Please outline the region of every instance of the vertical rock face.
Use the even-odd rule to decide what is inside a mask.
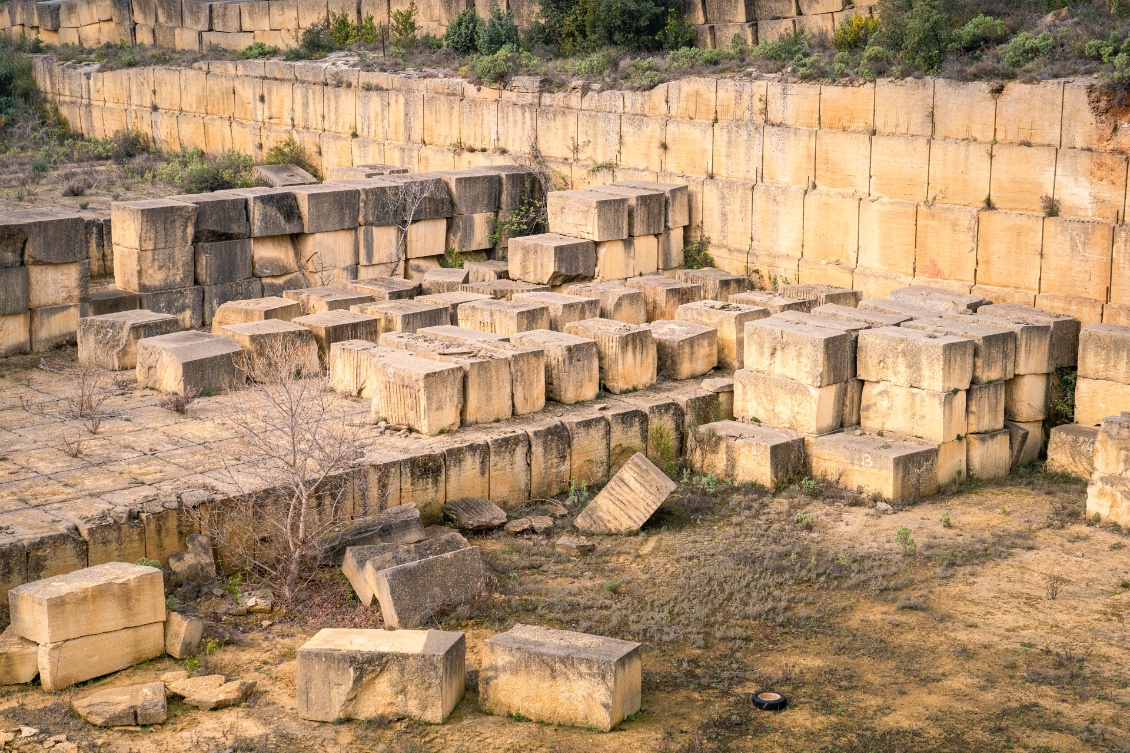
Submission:
[[[574,524],[582,533],[597,534],[621,534],[636,531],[642,526],[678,486],[641,453],[637,453],[629,460],[576,518]]]
[[[479,685],[479,704],[488,713],[499,715],[520,714],[534,720],[609,731],[641,707],[641,666],[638,643],[575,632],[516,624],[510,631],[485,640],[483,646]]]
[[[371,630],[323,629],[298,650],[297,681],[298,714],[303,718],[318,721],[335,721],[349,719],[410,718],[432,723],[442,723],[463,697],[465,669],[465,637],[462,633],[433,630]]]

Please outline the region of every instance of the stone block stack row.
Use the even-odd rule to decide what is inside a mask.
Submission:
[[[31,351],[44,351],[75,340],[78,322],[89,291],[90,262],[83,217],[75,213],[45,208],[0,212],[0,355],[11,355]]]
[[[1088,488],[1086,507],[1086,516],[1124,526],[1130,524],[1130,410],[1118,415],[1104,418],[1097,432],[1093,445],[1093,470]]]

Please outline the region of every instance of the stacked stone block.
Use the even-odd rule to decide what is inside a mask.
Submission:
[[[1103,419],[1094,443],[1093,458],[1093,471],[1088,488],[1086,508],[1086,514],[1090,517],[1124,526],[1130,523],[1130,417],[1124,414]]]
[[[1090,427],[1104,423],[1104,419],[1130,409],[1130,326],[1098,324],[1082,328],[1080,333],[1078,371],[1075,396],[1075,423]]]
[[[197,205],[165,198],[127,202],[116,202],[110,207],[113,230],[115,284],[121,289],[140,293],[143,308],[176,316],[182,329],[198,328],[203,324],[203,288],[196,284],[194,240]]]

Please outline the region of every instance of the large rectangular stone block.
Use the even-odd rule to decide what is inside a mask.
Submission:
[[[380,320],[375,317],[351,311],[336,310],[295,317],[292,321],[312,330],[318,343],[320,359],[326,364],[332,343],[346,340],[359,339],[376,342],[379,336],[378,324]]]
[[[550,233],[511,239],[508,246],[508,260],[510,279],[542,284],[557,285],[594,277],[596,269],[596,249],[592,241]]]
[[[629,237],[628,198],[585,190],[551,191],[547,197],[547,210],[550,232],[596,241],[618,240]]]
[[[716,300],[705,300],[682,305],[676,310],[676,319],[692,322],[712,328],[717,332],[718,365],[722,368],[730,370],[742,368],[744,364],[745,324],[750,322],[769,317],[768,308],[734,303],[723,303]]]
[[[265,378],[277,372],[280,357],[292,362],[303,375],[315,375],[321,372],[317,344],[311,330],[294,323],[275,319],[262,321],[226,325],[220,328],[219,333],[236,341],[241,346],[250,374]]]
[[[150,292],[185,288],[195,284],[193,245],[141,250],[115,244],[113,260],[115,283],[118,287],[135,292]]]
[[[111,220],[113,224],[115,244],[145,251],[191,245],[195,231],[195,221],[198,210],[195,204],[165,199],[149,199],[129,202],[114,202],[111,206]]]
[[[857,435],[844,433],[815,438],[810,444],[810,461],[812,475],[849,490],[857,490],[865,494],[878,494],[895,502],[906,502],[935,493],[938,485],[936,469],[938,451],[936,445],[869,435]]]
[[[1090,427],[1101,425],[1104,418],[1120,414],[1122,411],[1130,409],[1130,386],[1113,381],[1080,377],[1076,382],[1075,403],[1075,423]]]
[[[902,386],[941,392],[967,389],[972,379],[975,347],[973,341],[967,338],[910,329],[903,327],[884,327],[862,332],[858,336],[856,373],[862,380],[876,382],[885,381]]]
[[[939,443],[952,441],[967,432],[966,390],[939,391],[905,386],[883,381],[864,381],[860,414],[860,423],[864,430],[916,437]]]
[[[478,700],[486,712],[504,716],[518,714],[540,721],[593,728],[607,732],[640,708],[641,669],[639,644],[580,633],[517,624],[512,630],[484,641]],[[567,676],[561,672],[563,666],[571,667]]]
[[[976,282],[980,285],[997,286],[1035,292],[1039,290],[1040,276],[1040,262],[1043,228],[1043,217],[1014,212],[986,211],[979,214],[978,225]]]
[[[74,304],[85,301],[88,295],[91,261],[60,264],[35,264],[23,268],[27,277],[27,307],[34,308]]]
[[[233,189],[228,193],[244,197],[247,201],[251,237],[276,236],[303,232],[303,222],[297,199],[292,190],[285,188],[262,187],[246,189]]]
[[[1004,426],[1005,417],[1005,381],[971,385],[966,394],[967,424],[967,434],[997,431]]]
[[[1094,324],[1083,328],[1079,335],[1078,358],[1078,376],[1090,379],[1100,379],[1130,385],[1130,327],[1110,324]]]
[[[1036,317],[1028,317],[1017,311],[1015,316],[1011,316],[1009,310],[999,309],[995,307],[982,307],[982,311],[992,309],[992,314],[979,314],[972,316],[946,313],[945,318],[960,322],[988,326],[1012,331],[1016,337],[1016,357],[1015,374],[1049,373],[1054,371],[1054,353],[1051,340],[1052,328],[1048,320]]]
[[[1094,467],[1094,453],[1098,430],[1092,427],[1075,424],[1066,424],[1050,429],[1047,452],[1047,472],[1061,474],[1082,480],[1090,480]]]
[[[598,298],[546,292],[520,293],[513,296],[512,301],[519,303],[542,305],[548,309],[549,321],[549,328],[562,333],[566,324],[585,319],[596,318],[600,316],[600,302]]]
[[[1002,429],[995,432],[965,435],[967,457],[966,465],[968,476],[985,480],[1004,478],[1010,472],[1011,462],[1009,431]]]
[[[690,224],[690,208],[688,186],[683,184],[630,180],[620,180],[615,185],[631,187],[651,191],[662,192],[665,197],[665,227],[669,229],[680,228]]]
[[[916,237],[916,257],[915,276],[927,278],[971,283],[975,282],[977,225],[978,209],[936,204],[930,207],[920,204],[917,214]]]
[[[590,283],[575,283],[566,287],[566,293],[586,297],[597,297],[600,301],[600,317],[630,324],[644,324],[647,320],[646,299],[641,291],[626,286],[608,282],[592,282]]]
[[[142,310],[133,310],[79,319],[77,338],[79,362],[115,371],[135,368],[137,360],[137,343],[139,339],[172,333],[179,329],[179,323],[174,316]]]
[[[1050,379],[1048,374],[1019,374],[1006,382],[1006,395],[1005,414],[1007,419],[1018,422],[1040,421],[1047,417]]]
[[[238,368],[236,358],[242,351],[239,345],[227,337],[194,331],[185,331],[141,339],[137,343],[137,358],[136,373],[139,386],[168,393],[201,395],[211,392],[220,392],[235,388],[242,383],[242,376]]]
[[[194,267],[196,283],[202,285],[213,285],[240,281],[252,277],[253,243],[249,238],[223,241],[197,243],[193,246],[195,262]]]
[[[550,328],[549,307],[539,303],[516,301],[483,300],[464,303],[458,307],[458,326],[506,336],[508,337],[517,332]]]
[[[1107,301],[1109,296],[1112,263],[1113,229],[1109,224],[1087,220],[1078,220],[1065,217],[1047,217],[1044,221],[1040,292],[1048,295]]]
[[[674,319],[679,306],[703,299],[701,285],[679,282],[660,274],[629,278],[624,282],[627,286],[639,290],[643,293],[647,306],[647,315],[648,321],[663,319]]]
[[[321,313],[332,311],[349,310],[352,306],[371,302],[372,298],[368,295],[333,286],[312,287],[284,291],[283,297],[298,303],[304,315]]]
[[[511,342],[529,347],[543,350],[545,355],[545,389],[547,398],[563,404],[570,404],[595,399],[600,387],[599,352],[596,341],[587,338],[548,330],[535,330],[511,335]]]
[[[740,369],[734,375],[734,415],[739,418],[749,419],[766,426],[790,430],[803,434],[823,434],[838,430],[842,424],[844,399],[847,381],[816,387],[786,377],[776,376]]]
[[[230,301],[223,304],[212,314],[212,332],[217,334],[221,327],[230,324],[237,324],[275,319],[289,322],[303,313],[298,302],[277,296],[244,300]]]
[[[974,346],[972,384],[982,384],[1011,379],[1015,374],[1017,336],[1010,330],[977,322],[964,322],[957,318],[940,318],[934,319],[919,319],[903,323],[904,328],[948,335],[973,340]]]
[[[815,387],[822,387],[841,383],[855,376],[855,343],[848,333],[788,321],[774,317],[747,322],[744,337],[745,369],[772,376],[781,377]]]
[[[45,691],[59,691],[78,683],[118,671],[160,656],[165,652],[164,622],[158,622],[40,645],[38,658],[40,682]]]
[[[459,428],[463,399],[463,368],[458,364],[445,363],[419,358],[405,352],[404,354],[383,356],[372,364],[372,417],[378,420],[385,420],[394,425],[403,424],[420,433],[432,436]]]
[[[567,324],[565,328],[565,333],[596,341],[599,353],[600,379],[606,389],[615,394],[641,389],[655,383],[657,371],[657,357],[656,344],[649,328],[600,318],[595,318]]]
[[[697,472],[731,480],[735,483],[750,483],[773,488],[780,482],[802,472],[804,467],[804,439],[794,433],[753,424],[725,420],[697,426],[693,435],[693,445],[687,452]]]
[[[656,344],[658,373],[675,380],[682,380],[706,374],[717,366],[718,339],[716,330],[711,327],[683,320],[655,320],[649,326]]]

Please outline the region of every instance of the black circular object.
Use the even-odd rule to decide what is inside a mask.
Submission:
[[[781,710],[786,706],[787,700],[785,696],[778,692],[765,690],[754,693],[752,697],[752,702],[755,707],[761,710],[772,711]]]

